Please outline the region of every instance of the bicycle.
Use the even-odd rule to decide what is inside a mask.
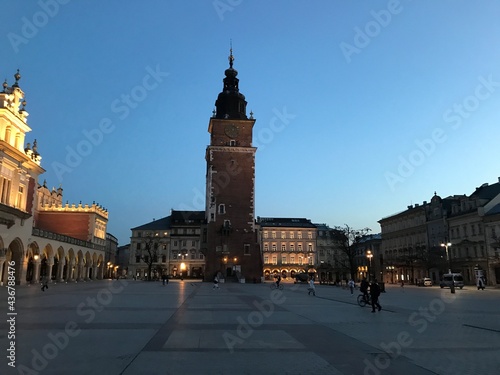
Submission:
[[[369,305],[371,306],[371,297],[372,296],[368,295],[368,299],[367,297],[366,299],[364,294],[360,294],[357,298],[357,302],[359,306],[364,307],[368,304]]]
[[[270,286],[271,291],[272,290],[276,289],[283,290],[283,285],[281,284],[279,284],[279,288],[276,284],[276,283],[273,282]]]

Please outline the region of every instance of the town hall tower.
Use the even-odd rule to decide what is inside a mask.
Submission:
[[[233,280],[250,282],[259,281],[262,274],[262,259],[258,242],[255,218],[255,159],[256,147],[252,147],[252,134],[255,121],[251,113],[248,119],[246,112],[246,103],[244,95],[239,92],[237,72],[233,67],[234,58],[231,49],[229,60],[229,68],[225,70],[225,77],[223,81],[223,88],[215,103],[216,108],[209,122],[210,144],[206,150],[207,169],[206,174],[206,218],[207,222],[206,239],[206,264],[205,279],[211,282],[217,273],[227,280]]]

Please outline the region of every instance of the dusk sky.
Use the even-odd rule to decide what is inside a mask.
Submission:
[[[458,194],[471,194],[480,184],[497,182],[500,175],[500,1],[411,1],[175,0],[113,1],[49,0],[31,1],[3,0],[0,40],[0,78],[14,84],[13,74],[20,68],[20,86],[26,94],[29,127],[26,142],[37,140],[45,172],[39,179],[50,188],[63,186],[65,203],[98,203],[109,210],[108,232],[118,237],[120,246],[128,243],[132,228],[169,215],[171,210],[204,210],[205,180],[205,150],[209,142],[208,123],[227,68],[231,40],[241,89],[255,118],[254,143],[256,147],[256,216],[309,218],[315,223],[373,229],[372,233],[380,232],[378,220],[404,210],[408,205],[430,200],[435,192],[442,197]]]

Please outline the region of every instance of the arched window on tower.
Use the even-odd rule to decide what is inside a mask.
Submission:
[[[225,211],[225,204],[219,204],[218,208],[218,212],[219,214],[223,214],[227,213]]]

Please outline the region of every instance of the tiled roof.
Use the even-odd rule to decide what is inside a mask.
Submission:
[[[159,230],[166,229],[170,228],[170,224],[171,220],[170,216],[168,216],[157,220],[153,220],[153,221],[134,228],[131,228],[131,230]]]
[[[317,228],[309,219],[301,218],[273,218],[265,217],[267,218],[259,217],[257,221],[262,227],[289,227],[312,228]]]
[[[180,211],[172,210],[171,217],[172,224],[195,224],[193,223],[199,224],[204,222],[205,218],[205,211]]]

